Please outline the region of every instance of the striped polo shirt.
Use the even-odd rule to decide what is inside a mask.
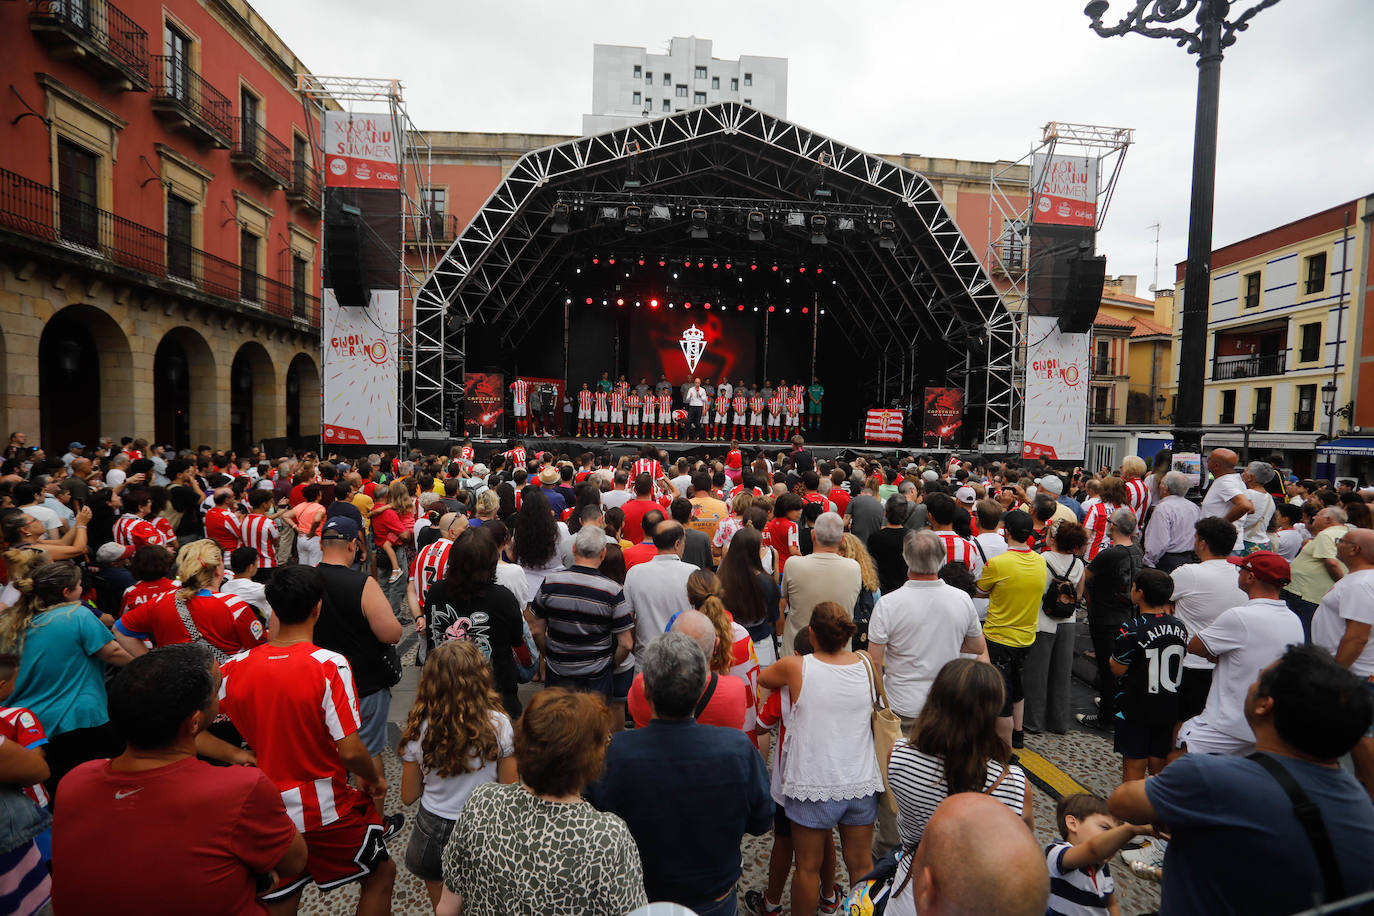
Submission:
[[[546,622],[545,655],[548,664],[556,674],[566,677],[588,677],[608,671],[614,655],[617,634],[634,629],[634,619],[621,585],[595,569],[575,565],[569,569],[548,573],[532,603],[532,613]]]
[[[1050,895],[1047,914],[1051,916],[1097,916],[1109,912],[1110,899],[1114,891],[1114,882],[1107,862],[1096,867],[1065,870],[1062,865],[1064,854],[1073,847],[1067,840],[1059,840],[1046,846],[1046,856],[1050,879]]]

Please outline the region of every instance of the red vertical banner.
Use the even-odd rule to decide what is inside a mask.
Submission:
[[[504,373],[487,373],[469,372],[464,375],[464,435],[468,437],[499,438],[503,435],[505,379]]]
[[[960,388],[928,387],[924,391],[923,445],[927,448],[940,448],[954,443],[962,427],[964,404],[964,393]]]

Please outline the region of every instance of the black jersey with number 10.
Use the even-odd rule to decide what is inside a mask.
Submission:
[[[1116,662],[1127,667],[1125,675],[1117,680],[1117,707],[1128,722],[1143,725],[1164,725],[1177,721],[1178,705],[1178,691],[1182,677],[1182,665],[1187,649],[1188,634],[1185,626],[1170,614],[1141,614],[1133,617],[1121,627],[1115,641],[1113,657]]]

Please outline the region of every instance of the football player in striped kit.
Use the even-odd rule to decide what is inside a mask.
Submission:
[[[527,434],[528,426],[528,396],[530,384],[526,379],[518,378],[509,387],[513,394],[513,408],[512,412],[516,422],[517,434],[523,437]]]
[[[768,441],[781,441],[782,435],[781,419],[782,403],[782,396],[775,392],[767,401],[768,412],[767,425],[767,435]]]
[[[593,395],[588,385],[584,382],[578,394],[578,424],[576,436],[581,437],[587,435],[588,428],[592,425],[592,409]]]
[[[794,389],[789,389],[789,394],[783,403],[784,411],[784,435],[789,436],[794,431],[799,431],[802,403],[801,398],[792,393]]]
[[[751,395],[749,399],[750,416],[749,421],[753,441],[763,441],[763,424],[765,399],[759,391],[755,390]],[[749,439],[748,435],[744,438]]]
[[[728,390],[728,383],[723,383],[717,389],[715,399],[715,411],[714,420],[711,426],[711,437],[718,441],[723,440],[728,424],[730,404],[730,396]]]
[[[662,434],[666,438],[677,438],[676,424],[673,423],[672,386],[668,385],[660,390],[656,396],[658,403],[659,422],[667,427]]]
[[[618,386],[610,393],[610,428],[614,430],[614,434],[618,436],[625,436],[625,416],[626,394]]]
[[[644,437],[661,438],[662,434],[660,425],[665,419],[659,415],[657,408],[659,400],[650,388],[642,397],[643,403],[643,409]]]
[[[641,433],[640,422],[641,396],[631,389],[626,398],[626,416],[627,434],[633,437],[639,437]]]
[[[746,434],[748,427],[748,392],[743,383],[735,387],[732,400],[733,416],[733,421],[731,433],[731,439],[738,440],[747,438]]]
[[[604,390],[599,387],[594,394],[593,427],[593,434],[601,436],[609,435],[609,418],[608,403],[610,394],[608,390]]]

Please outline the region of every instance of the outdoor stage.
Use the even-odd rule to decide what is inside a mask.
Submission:
[[[666,453],[670,462],[682,457],[724,456],[730,447],[730,442],[644,439],[541,437],[522,438],[476,438],[472,440],[478,461],[482,461],[494,453],[505,452],[522,440],[529,455],[543,450],[575,458],[586,451],[599,455],[608,451],[613,458],[636,455],[644,445],[651,445]],[[850,459],[860,456],[875,458],[910,453],[934,455],[948,454],[948,450],[932,450],[911,446],[897,447],[883,444],[859,445],[830,442],[812,442],[808,440],[805,447],[815,458],[828,460],[838,458]],[[793,450],[789,442],[750,442],[739,444],[746,457],[759,450],[770,456]],[[461,439],[445,441],[444,446],[461,444]],[[434,445],[427,445],[426,450],[434,449]]]

